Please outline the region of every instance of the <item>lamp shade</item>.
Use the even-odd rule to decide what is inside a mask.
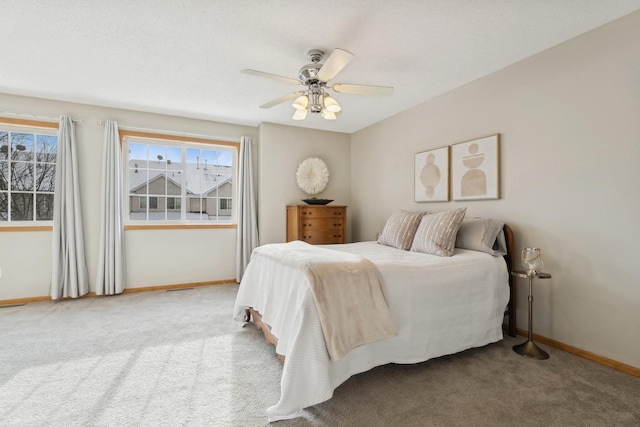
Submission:
[[[332,113],[336,113],[342,110],[340,106],[335,99],[330,96],[326,93],[324,96],[324,108],[330,112]]]
[[[306,110],[309,102],[309,98],[305,95],[299,97],[293,102],[292,106],[297,110]]]
[[[536,272],[540,272],[543,267],[543,262],[540,249],[538,248],[527,247],[522,250],[521,258],[523,265],[531,275]]]
[[[336,115],[335,113],[324,108],[321,113],[323,118],[326,120],[336,120]]]
[[[305,109],[296,109],[292,118],[294,120],[303,120],[306,118],[307,114],[307,110]]]

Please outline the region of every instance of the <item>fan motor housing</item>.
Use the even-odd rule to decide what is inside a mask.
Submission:
[[[317,75],[322,65],[318,63],[311,63],[302,67],[299,71],[298,77],[304,84],[312,83],[317,80]]]
[[[324,51],[317,49],[312,49],[307,52],[307,56],[311,63],[304,66],[299,70],[298,76],[301,81],[306,84],[310,84],[318,82],[317,75],[319,71],[322,66],[320,63],[324,55]]]

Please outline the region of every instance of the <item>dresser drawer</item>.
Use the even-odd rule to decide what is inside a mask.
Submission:
[[[345,216],[345,212],[344,208],[338,207],[317,207],[313,208],[307,207],[303,207],[298,210],[298,215],[299,213],[301,219],[310,218],[330,218],[343,217]]]
[[[299,233],[300,240],[313,244],[323,244],[344,243],[344,222],[343,218],[320,218],[316,219],[304,219],[301,221]]]
[[[299,232],[302,234],[307,234],[313,232],[318,232],[322,233],[326,232],[339,231],[341,232],[343,230],[344,222],[343,218],[336,218],[326,219],[322,218],[316,219],[305,219],[304,217],[300,223],[300,228]]]
[[[323,231],[315,230],[317,231],[308,230],[304,232],[299,235],[299,240],[312,244],[335,244],[344,243],[344,238],[342,230],[337,229],[335,230],[327,230]]]
[[[324,235],[318,236],[318,235],[300,238],[299,240],[303,241],[310,244],[318,245],[340,244],[344,243],[343,238],[339,233],[335,235]]]

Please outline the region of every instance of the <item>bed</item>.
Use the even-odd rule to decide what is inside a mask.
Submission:
[[[280,400],[266,411],[270,422],[300,416],[303,409],[330,399],[334,390],[351,376],[388,363],[412,364],[502,340],[505,320],[509,335],[515,335],[515,291],[510,275],[513,235],[508,225],[501,225],[500,232],[506,246],[505,256],[496,256],[480,251],[455,247],[452,256],[437,256],[382,244],[377,241],[322,246],[316,249],[345,257],[361,257],[372,262],[379,272],[385,298],[397,330],[394,336],[357,346],[336,360],[330,356],[308,274],[295,264],[276,256],[269,256],[267,249],[287,249],[293,243],[292,250],[302,249],[301,242],[271,245],[255,249],[241,282],[234,307],[234,319],[244,322],[251,321],[264,332],[266,340],[274,345],[278,356],[283,362]]]

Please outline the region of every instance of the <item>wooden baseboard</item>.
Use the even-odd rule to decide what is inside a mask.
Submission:
[[[205,286],[225,284],[232,283],[236,283],[236,279],[228,279],[226,280],[209,281],[201,282],[197,282],[182,284],[163,285],[147,287],[135,288],[131,288],[125,289],[123,293],[131,293],[152,291],[161,290],[169,290],[189,288]]]
[[[162,285],[146,287],[132,288],[125,289],[122,293],[133,293],[166,290],[172,290],[190,288],[205,286],[225,284],[232,283],[236,283],[236,279],[229,279],[223,280],[198,282],[179,284]],[[7,306],[22,305],[33,302],[51,301],[51,296],[38,296],[36,297],[32,297],[13,299],[0,300],[0,306]],[[96,292],[90,292],[82,296],[82,298],[87,297],[96,297]],[[70,298],[61,298],[64,299],[72,299]]]
[[[540,335],[533,333],[533,340],[540,343],[559,349],[586,359],[617,370],[636,377],[640,377],[640,368],[635,367],[609,358],[592,353]],[[526,337],[528,336],[528,331],[518,328],[517,331],[519,335]]]
[[[34,297],[22,298],[14,299],[0,300],[0,306],[18,305],[22,305],[33,302],[47,301],[51,300],[51,296],[37,296],[39,297]]]

